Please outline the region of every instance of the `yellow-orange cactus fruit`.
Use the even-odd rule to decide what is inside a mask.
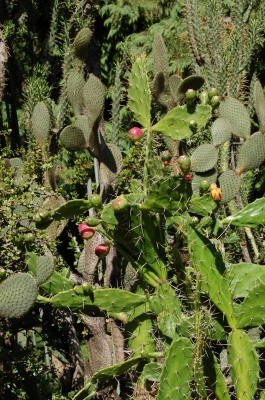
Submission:
[[[219,188],[217,186],[214,182],[212,185],[211,183],[210,190],[210,194],[213,198],[215,200],[221,200],[222,192],[223,191]]]

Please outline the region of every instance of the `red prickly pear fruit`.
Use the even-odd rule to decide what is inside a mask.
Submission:
[[[189,157],[185,155],[183,155],[178,158],[177,162],[180,168],[183,173],[184,174],[188,174],[190,170],[191,165],[191,161]]]
[[[210,183],[206,180],[204,180],[200,182],[200,190],[203,194],[204,193],[208,192],[210,187]]]
[[[188,89],[186,93],[185,92],[186,100],[187,104],[189,105],[193,104],[197,96],[197,92],[196,91],[192,89]]]
[[[197,123],[195,120],[190,120],[189,125],[190,130],[194,133],[198,132],[197,131],[198,124]]]
[[[211,100],[210,101],[210,105],[211,105],[213,110],[217,108],[220,104],[220,97],[218,96],[213,96]]]
[[[187,174],[184,176],[185,180],[186,180],[190,181],[191,179],[191,175],[189,174]]]
[[[215,88],[210,88],[208,91],[208,95],[210,100],[215,96],[218,96],[218,90]]]
[[[78,230],[80,234],[83,239],[89,239],[93,237],[95,233],[95,229],[93,227],[89,227],[87,224],[83,223],[79,225]]]
[[[103,258],[109,253],[110,249],[110,248],[109,244],[105,243],[98,245],[95,249],[95,253],[99,258]]]
[[[206,91],[204,91],[199,94],[199,98],[202,104],[205,105],[208,103],[209,97],[208,92]]]
[[[143,135],[143,133],[141,129],[137,127],[135,127],[131,128],[128,132],[128,135],[131,141],[136,142],[140,140],[141,140],[141,139]]]
[[[114,210],[118,212],[118,211],[122,211],[128,208],[129,204],[126,198],[122,195],[120,197],[119,195],[116,199],[112,200],[112,206]]]
[[[170,162],[168,161],[164,161],[163,164],[164,167],[166,167],[170,165]]]
[[[98,194],[94,194],[89,197],[89,201],[90,200],[92,206],[96,208],[101,208],[102,206],[102,199],[100,195]]]

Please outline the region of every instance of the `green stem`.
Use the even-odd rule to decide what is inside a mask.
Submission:
[[[196,390],[199,399],[207,399],[207,395],[205,387],[204,378],[204,373],[202,359],[203,343],[202,322],[201,301],[200,297],[201,293],[201,277],[199,272],[197,272],[196,277],[195,301],[195,330],[196,342],[194,362],[194,378]]]
[[[152,148],[152,133],[151,129],[148,129],[147,134],[146,148],[145,159],[143,177],[143,188],[145,197],[147,196],[147,192],[149,176],[149,161],[150,155]]]

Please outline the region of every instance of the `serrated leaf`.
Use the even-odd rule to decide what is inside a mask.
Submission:
[[[213,213],[217,210],[219,205],[213,198],[213,197],[208,194],[204,194],[206,195],[200,196],[193,195],[189,203],[189,212],[200,215],[201,216],[206,216]]]

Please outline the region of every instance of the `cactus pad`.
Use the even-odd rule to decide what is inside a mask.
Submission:
[[[256,132],[243,144],[240,150],[237,159],[236,173],[240,174],[243,172],[257,168],[265,159],[265,137],[261,132]]]
[[[208,105],[198,105],[193,112],[188,112],[187,107],[185,106],[178,106],[174,108],[166,114],[166,116],[157,123],[151,127],[152,131],[161,133],[161,134],[169,137],[174,140],[180,140],[188,138],[194,134],[190,128],[190,121],[193,120],[197,123],[197,129],[199,130],[203,128],[211,117],[211,107]]]
[[[88,120],[89,120],[89,124],[93,124],[103,113],[105,96],[104,88],[99,78],[98,78],[93,74],[89,74],[89,77],[86,82],[83,88],[83,95],[84,103],[86,108]]]
[[[176,102],[174,99],[170,89],[168,85],[168,81],[166,75],[161,71],[156,74],[154,79],[152,91],[153,95],[157,102],[159,104],[167,110],[167,111],[172,109],[176,104]]]
[[[50,119],[50,114],[48,109],[44,102],[38,102],[34,108],[32,116],[32,126],[34,137],[35,137],[37,141],[39,146],[42,147],[44,146],[45,142],[49,135],[51,122]]]
[[[48,256],[40,256],[37,258],[36,267],[36,281],[37,285],[41,285],[42,284],[52,275],[54,268],[54,262],[52,258]]]
[[[44,232],[47,239],[50,240],[54,240],[61,234],[68,222],[68,220],[63,220],[61,221],[53,221]],[[51,209],[51,211],[66,203],[65,199],[62,197],[51,196],[44,201],[43,206],[44,209]]]
[[[94,236],[90,239],[86,241],[85,241],[83,250],[78,261],[77,271],[82,274],[85,280],[90,283],[94,283],[95,275],[95,271],[98,264],[99,260],[98,256],[95,253],[95,247],[102,243],[102,236],[97,232],[95,232]]]
[[[203,173],[198,173],[194,174],[192,181],[192,189],[194,193],[200,193],[200,183],[205,180],[209,182],[210,186],[212,183],[216,183],[217,179],[217,170],[214,168],[210,170]]]
[[[76,126],[68,125],[70,126],[65,127],[61,133],[60,136],[60,141],[63,147],[69,151],[71,152],[80,151],[86,148],[86,142],[84,134],[82,130]]]
[[[229,348],[228,359],[230,366],[230,371],[232,382],[234,385],[237,399],[252,399],[256,393],[259,376],[259,358],[254,346],[247,333],[242,330],[235,329],[229,334],[228,344]]]
[[[170,76],[168,81],[170,90],[173,97],[176,102],[178,101],[176,95],[177,91],[179,86],[182,81],[182,78],[179,76],[175,74],[171,76]]]
[[[84,104],[83,103],[82,91],[85,84],[85,80],[83,76],[80,72],[73,70],[69,75],[67,82],[67,96],[70,103],[73,109],[74,115],[76,116],[81,114],[83,109]]]
[[[73,57],[73,64],[75,68],[75,69],[80,70],[82,66],[83,62],[84,62],[88,55],[89,45],[93,34],[91,30],[88,28],[82,28],[78,33],[75,38],[74,42]]]
[[[88,79],[85,84],[83,91],[83,97],[87,113],[88,123],[89,128],[88,137],[88,148],[92,156],[98,158],[101,156],[101,147],[99,141],[98,132],[98,128],[104,108],[104,101],[105,97],[104,88],[101,82],[97,77],[92,74],[90,74]]]
[[[134,114],[134,119],[138,121],[143,127],[149,127],[151,124],[151,116],[150,112],[151,102],[151,92],[149,86],[148,77],[146,71],[146,55],[142,52],[136,59],[132,66],[131,74],[129,75],[128,104]]]
[[[164,42],[162,35],[160,33],[156,33],[154,37],[152,48],[153,50],[153,56],[155,75],[159,72],[163,72],[166,77],[168,74],[168,58],[167,49]]]
[[[230,140],[233,128],[229,121],[223,118],[217,118],[212,125],[211,129],[212,139],[214,146],[218,146],[218,145],[222,144],[228,140]]]
[[[250,136],[251,126],[251,122],[248,111],[240,101],[234,98],[230,97],[226,97],[224,101],[221,101],[220,107],[219,109],[220,113],[220,117],[221,117],[229,121],[232,126],[233,132],[234,135],[239,137],[246,138]]]
[[[182,400],[189,397],[190,389],[189,383],[192,379],[192,365],[194,353],[194,350],[190,341],[188,338],[180,338],[173,340],[168,351],[164,366],[162,371],[158,393],[156,399],[159,400],[171,399],[178,400]]]
[[[256,113],[258,118],[259,126],[259,131],[263,133],[265,133],[265,98],[263,90],[261,85],[259,81],[256,81],[254,87],[254,105]]]
[[[108,186],[116,179],[121,171],[122,167],[123,161],[122,155],[119,148],[113,144],[106,144],[102,151],[102,161],[100,165],[99,176],[99,180],[101,185]]]
[[[80,115],[76,120],[74,124],[76,126],[83,131],[84,136],[88,144],[89,138],[89,131],[88,120],[87,116],[84,115]]]
[[[29,311],[29,309],[33,306],[38,294],[36,283],[34,279],[30,274],[26,273],[18,273],[11,275],[0,283],[0,313],[1,317],[6,318],[16,318],[20,317]]]
[[[186,78],[182,81],[178,87],[175,97],[179,101],[183,100],[185,97],[185,93],[186,93],[188,89],[192,89],[196,91],[200,89],[203,86],[204,82],[204,78],[201,76],[197,75],[193,75]]]
[[[191,170],[194,172],[198,172],[200,173],[211,170],[217,164],[218,158],[218,153],[214,145],[210,144],[204,144],[200,146],[194,151],[194,152],[191,157]]]
[[[241,183],[241,179],[240,176],[233,171],[231,170],[227,170],[220,175],[218,179],[219,183],[219,186],[222,191],[222,196],[219,204],[223,204],[227,203],[233,199],[239,191]]]

